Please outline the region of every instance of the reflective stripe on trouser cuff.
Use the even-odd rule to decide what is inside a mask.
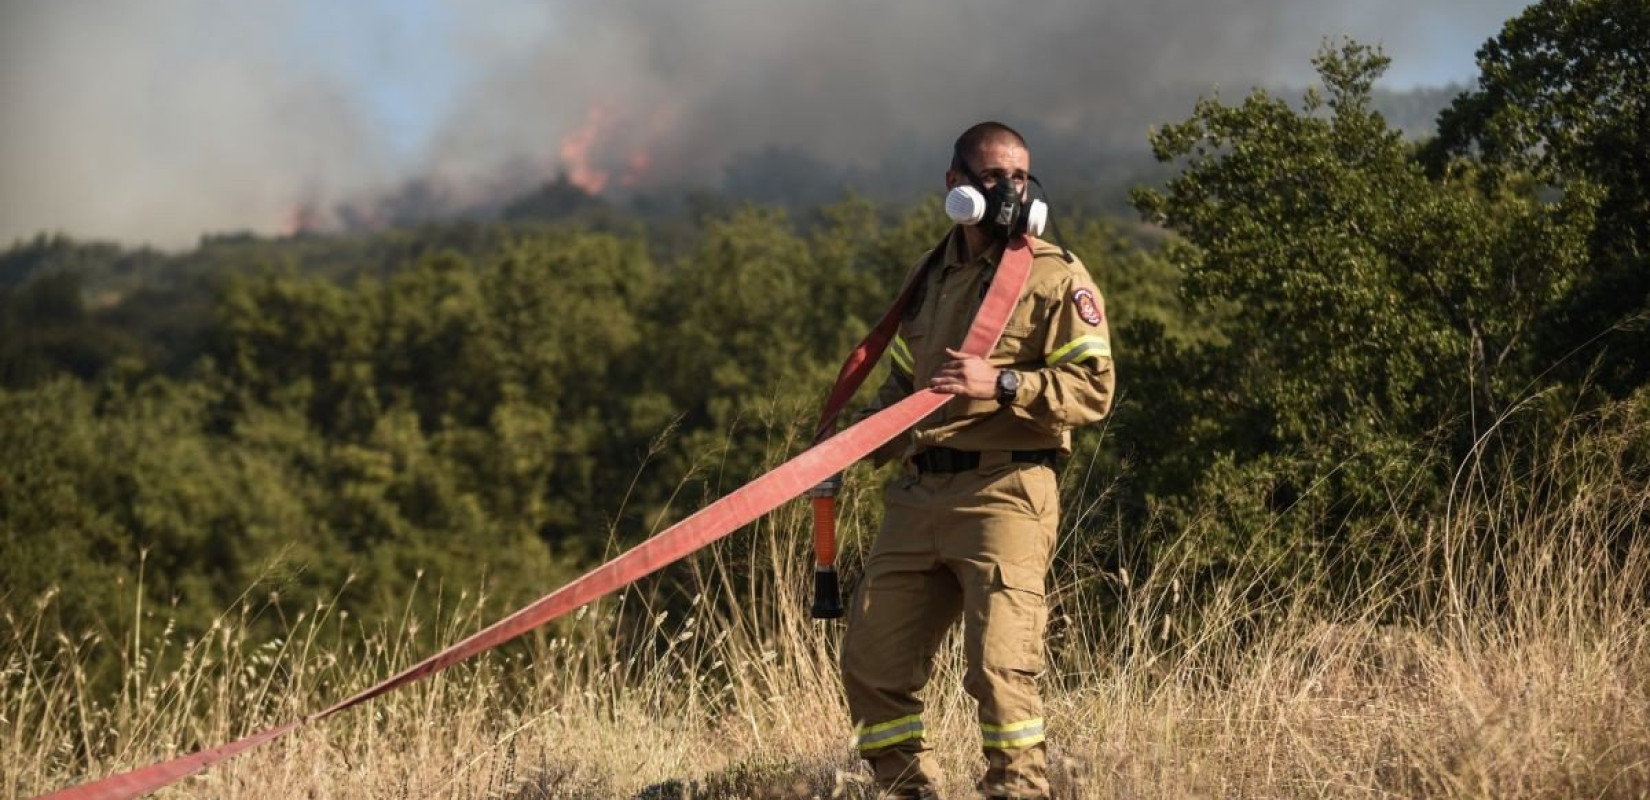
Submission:
[[[888,352],[895,366],[908,375],[914,374],[914,361],[907,345],[901,337],[896,336],[891,345]]]
[[[1070,363],[1076,363],[1086,359],[1111,356],[1111,349],[1108,338],[1095,335],[1086,335],[1077,338],[1052,352],[1045,359],[1046,365],[1052,367]]]
[[[1007,749],[1025,747],[1044,742],[1044,721],[1041,717],[1000,725],[980,724],[984,747],[990,749]]]
[[[860,726],[856,732],[856,746],[862,752],[881,748],[913,739],[918,739],[924,737],[924,728],[920,715],[912,715],[869,726]]]

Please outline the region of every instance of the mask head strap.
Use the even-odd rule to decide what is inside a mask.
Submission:
[[[1062,257],[1068,264],[1073,263],[1073,258],[1064,242],[1063,238],[1058,229],[1056,220],[1053,215],[1049,214],[1047,223],[1054,240],[1061,247]],[[1045,204],[1052,207],[1047,191],[1035,175],[1028,175],[1028,181],[1037,187],[1038,193]]]

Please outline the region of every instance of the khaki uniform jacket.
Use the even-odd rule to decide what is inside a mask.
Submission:
[[[970,451],[1055,449],[1070,454],[1070,429],[1103,419],[1111,408],[1115,385],[1112,352],[1103,301],[1085,267],[1077,260],[1067,264],[1060,247],[1032,237],[1033,261],[1026,285],[998,343],[988,359],[993,366],[1016,370],[1022,375],[1019,390],[1011,405],[959,396],[875,453],[877,462],[908,458],[926,448],[943,447]],[[1003,250],[1001,244],[971,259],[964,259],[961,231],[955,227],[944,241],[915,265],[912,276],[934,259],[905,311],[897,336],[888,350],[891,372],[880,388],[871,412],[892,404],[928,382],[950,357],[945,349],[960,347],[987,289]]]

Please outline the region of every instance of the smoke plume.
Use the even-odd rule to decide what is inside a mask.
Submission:
[[[1149,125],[1186,116],[1188,97],[1218,91],[1232,98],[1259,84],[1301,83],[1310,78],[1309,58],[1324,37],[1345,34],[1386,47],[1398,75],[1433,82],[1471,79],[1471,51],[1520,8],[1507,0],[1355,2],[1351,0],[1045,0],[1029,3],[976,0],[605,0],[498,0],[488,3],[422,0],[350,14],[322,2],[155,0],[96,4],[82,0],[18,0],[0,9],[0,107],[7,117],[0,147],[0,243],[43,230],[169,245],[187,244],[203,232],[236,229],[275,232],[411,184],[453,206],[562,175],[590,191],[610,194],[725,184],[739,159],[785,152],[871,179],[883,172],[940,177],[951,138],[970,123],[991,117],[1022,127],[1033,141],[1099,152],[1141,150]],[[429,91],[386,102],[357,63],[415,64],[432,72]]]

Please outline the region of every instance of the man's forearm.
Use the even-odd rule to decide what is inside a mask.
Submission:
[[[1079,363],[1022,371],[1019,389],[1009,407],[1014,415],[1052,434],[1056,434],[1101,420],[1110,412],[1115,385],[1112,361],[1108,356]]]

